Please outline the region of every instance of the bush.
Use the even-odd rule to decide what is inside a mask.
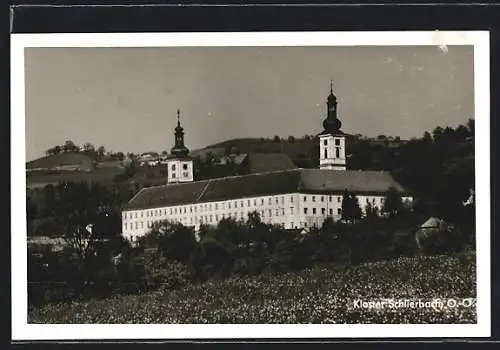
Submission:
[[[128,296],[116,296],[100,301],[81,301],[68,304],[54,304],[30,309],[27,320],[31,323],[184,323],[188,324],[209,323],[404,323],[477,323],[475,306],[437,309],[427,308],[406,308],[375,310],[371,309],[355,309],[354,300],[373,300],[381,298],[398,299],[423,299],[476,298],[476,284],[475,255],[470,253],[451,256],[400,258],[385,262],[367,263],[355,266],[321,265],[299,271],[276,274],[262,274],[258,276],[242,277],[233,276],[224,280],[213,279],[203,284],[191,284],[172,290]],[[184,276],[184,267],[178,265],[171,268],[171,276]]]
[[[185,264],[178,262],[167,262],[164,267],[162,276],[163,278],[161,289],[165,291],[166,290],[173,290],[187,285],[193,281],[193,276],[192,272]]]

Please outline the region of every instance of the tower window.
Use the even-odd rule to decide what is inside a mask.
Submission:
[[[308,212],[308,208],[304,208],[304,214],[307,214]]]
[[[188,164],[186,163],[183,164],[183,169],[186,170],[188,169]]]
[[[327,146],[328,145],[328,141],[326,138],[324,141],[324,146]]]
[[[173,172],[174,171],[176,170],[176,167],[174,163],[171,168]]]
[[[340,144],[340,139],[335,139],[335,145],[339,146]]]
[[[336,158],[339,158],[340,156],[340,151],[339,147],[336,147]]]
[[[324,157],[325,159],[328,158],[328,152],[326,148],[324,151]]]

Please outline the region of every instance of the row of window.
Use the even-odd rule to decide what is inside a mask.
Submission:
[[[189,173],[188,172],[184,172],[183,171],[182,176],[185,178],[189,177]],[[176,178],[176,173],[172,173],[171,177],[174,178]]]
[[[335,158],[340,158],[340,149],[339,147],[335,147]],[[324,158],[328,158],[328,150],[326,149],[324,149]]]
[[[175,208],[163,209],[147,210],[146,212],[142,211],[138,214],[137,212],[131,213],[124,213],[124,219],[141,217],[157,216],[168,215],[166,214],[173,215],[187,213],[189,209],[189,213],[205,212],[209,211],[223,209],[221,210],[249,207],[256,206],[260,203],[261,206],[265,205],[265,201],[262,197],[259,201],[256,199],[250,200],[250,199],[224,203],[207,203],[186,207]],[[277,197],[275,199],[275,203],[284,205],[285,201],[285,197],[281,195],[281,198]],[[272,198],[268,198],[268,206],[273,204]],[[290,196],[290,203],[294,202],[293,196]]]
[[[328,201],[331,203],[333,201],[333,197],[332,196],[318,196],[312,195],[311,198],[312,202],[316,202],[316,197],[319,197],[321,202],[325,202],[326,198],[328,197]],[[340,203],[342,202],[342,196],[337,196],[337,202]],[[304,196],[303,198],[303,202],[307,202],[307,196]]]
[[[258,199],[250,199],[237,201],[233,201],[225,203],[205,203],[203,204],[180,207],[176,207],[165,209],[154,209],[138,212],[129,213],[125,212],[123,215],[124,219],[140,218],[147,217],[155,217],[167,215],[178,215],[190,213],[197,213],[210,212],[214,209],[217,210],[221,209],[222,210],[250,207],[256,207],[259,202],[261,206],[265,205],[265,198]],[[317,202],[317,200],[324,203],[327,199],[330,202],[334,201],[332,196],[319,196],[311,195],[311,202]],[[285,196],[275,197],[274,200],[277,205],[285,203]],[[366,197],[366,203],[375,204],[375,197],[370,198]],[[270,196],[267,201],[268,205],[272,205],[273,200]],[[337,203],[342,203],[342,196],[337,196]],[[294,197],[290,195],[289,202],[294,203]],[[275,211],[281,210],[282,214],[280,215],[284,215],[285,208],[280,208]],[[303,196],[303,202],[307,203],[308,196]],[[293,214],[293,207],[290,207],[290,214]],[[304,208],[304,214],[307,214],[307,208]],[[316,211],[316,208],[313,208],[313,215]],[[321,211],[325,211],[324,207]]]
[[[315,215],[317,214],[317,208],[312,208],[312,214]],[[326,208],[321,208],[321,214],[324,215],[326,214]],[[306,207],[307,208],[303,208],[303,211],[307,216],[308,212],[308,208]],[[330,208],[328,213],[329,215],[333,215],[333,210],[334,209]],[[341,208],[337,208],[337,215],[340,215],[341,213]]]
[[[233,212],[235,213],[222,214],[188,217],[180,217],[177,221],[187,225],[188,224],[192,225],[217,223],[219,219],[230,218],[237,220],[241,220],[246,219],[248,214],[244,212]],[[147,221],[145,222],[137,222],[128,224],[125,221],[124,226],[124,230],[133,229],[144,229],[146,223],[146,228],[152,227],[153,223],[158,221]],[[263,220],[273,217],[273,210],[270,209],[266,211],[263,210],[258,213]],[[284,216],[285,212],[284,208],[280,208],[274,210],[275,216]],[[318,215],[317,208],[312,208],[312,215]],[[326,216],[326,208],[321,208],[321,214]],[[290,207],[290,214],[294,216],[294,207]],[[303,209],[304,214],[308,215],[308,207]],[[328,215],[333,215],[333,209],[329,208]],[[337,208],[337,215],[341,215],[341,208]]]
[[[189,169],[188,168],[188,164],[187,163],[183,163],[182,165],[182,169],[185,170]],[[177,165],[173,164],[171,166],[172,171],[175,171],[176,170],[176,166]]]
[[[340,139],[335,139],[335,145],[338,145],[336,146],[340,145]],[[324,142],[324,146],[327,146],[328,144],[328,139],[324,139],[323,144]]]

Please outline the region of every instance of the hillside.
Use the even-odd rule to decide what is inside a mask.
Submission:
[[[477,315],[475,306],[476,288],[475,280],[476,276],[475,257],[474,253],[462,253],[456,256],[443,256],[403,258],[354,266],[327,265],[281,274],[264,274],[252,277],[234,277],[224,280],[211,280],[202,284],[188,284],[176,290],[165,290],[137,295],[117,295],[100,300],[80,301],[47,305],[29,309],[28,316],[29,323],[189,323],[385,323],[477,323]],[[444,304],[433,307],[386,307],[381,310],[361,308],[356,308],[355,301],[360,299],[364,301],[379,300],[385,298],[399,301],[404,299],[429,301],[438,300]],[[449,297],[459,301],[465,298],[473,303],[468,306],[446,307],[446,301]]]
[[[81,153],[59,153],[61,154],[50,155],[33,160],[26,163],[26,167],[27,171],[52,170],[65,170],[72,171],[76,170],[81,171],[90,171],[94,168],[95,164],[91,158]]]
[[[55,184],[62,181],[73,182],[91,181],[107,185],[113,183],[115,176],[123,172],[124,168],[121,162],[96,162],[86,155],[81,153],[61,153],[59,154],[51,155],[36,159],[26,163],[26,182],[28,188],[41,188],[48,184]]]
[[[283,153],[289,156],[298,167],[315,167],[314,163],[317,156],[317,151],[318,141],[315,139],[307,139],[303,138],[297,139],[283,139],[279,141],[271,139],[257,138],[242,138],[227,140],[216,144],[210,145],[200,150],[195,151],[198,154],[206,154],[211,151],[214,155],[221,156],[230,153],[242,154],[253,153]]]

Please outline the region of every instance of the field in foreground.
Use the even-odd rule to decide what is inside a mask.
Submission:
[[[139,295],[115,296],[101,300],[79,301],[66,304],[52,304],[30,309],[28,315],[28,323],[477,323],[475,303],[469,304],[469,300],[476,297],[475,253],[464,253],[453,256],[402,258],[385,262],[370,263],[344,268],[329,265],[277,275],[264,275],[253,277],[234,277],[224,280],[213,280],[202,284],[192,285],[173,291],[160,291]],[[439,299],[445,306],[427,307],[411,307],[368,309],[361,307],[357,301],[369,302],[383,299],[402,299],[428,301]],[[446,303],[451,299],[458,302],[456,306]],[[465,298],[467,302],[459,304]]]

